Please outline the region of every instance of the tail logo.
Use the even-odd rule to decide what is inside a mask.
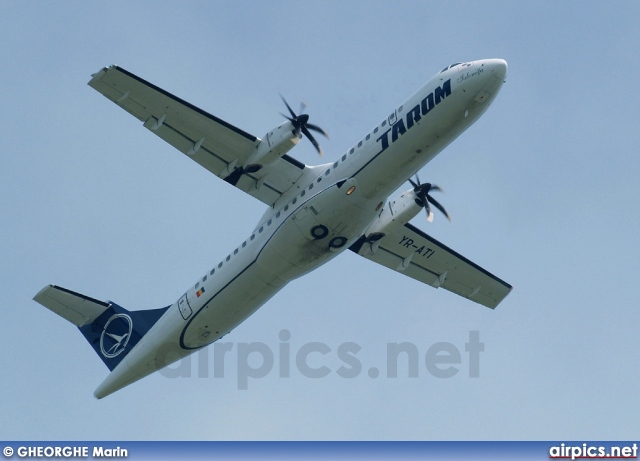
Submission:
[[[115,314],[106,322],[100,338],[100,349],[103,356],[107,358],[114,358],[124,351],[130,339],[132,331],[132,320],[128,314]]]

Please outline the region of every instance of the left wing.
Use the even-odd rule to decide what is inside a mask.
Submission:
[[[304,164],[286,155],[277,159],[257,172],[239,175],[239,169],[258,146],[260,139],[218,118],[163,90],[118,66],[110,66],[93,75],[88,85],[93,88],[143,122],[145,127],[211,172],[270,206],[301,177],[307,168]]]
[[[376,242],[367,242],[363,236],[349,249],[368,259],[436,288],[440,287],[490,308],[494,308],[511,292],[512,286],[426,234],[408,223],[393,230]]]

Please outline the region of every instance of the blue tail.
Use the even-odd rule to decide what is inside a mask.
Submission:
[[[103,302],[55,285],[49,285],[39,292],[33,299],[77,326],[81,332],[111,372],[134,347],[167,310],[169,306],[158,309],[131,312],[112,302]]]
[[[106,310],[90,324],[78,328],[110,370],[114,369],[158,320],[168,308],[131,312],[112,302]]]

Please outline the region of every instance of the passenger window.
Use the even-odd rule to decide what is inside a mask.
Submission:
[[[374,130],[374,133],[377,133],[379,129],[377,126]]]
[[[318,177],[317,182],[320,183],[322,179],[322,177]]]
[[[355,148],[353,148],[350,150],[350,154],[353,154],[355,150]]]
[[[250,238],[250,240],[254,240],[255,236],[255,234],[252,234]]]
[[[215,268],[210,271],[210,275],[213,275],[215,272]]]
[[[261,226],[259,230],[259,233],[262,233],[264,228],[264,226]]]
[[[371,135],[369,133],[366,137],[366,140],[369,140]]]
[[[335,162],[333,166],[334,169],[338,167],[338,162]]]
[[[314,185],[312,182],[309,187],[309,190],[313,189]]]
[[[347,154],[343,155],[343,156],[341,160],[344,162],[346,160],[347,156]]]
[[[304,191],[303,189],[300,195],[302,196],[300,197],[304,197],[306,193],[305,189]]]
[[[358,144],[358,147],[361,147],[362,146],[362,142],[361,140]]]
[[[237,249],[234,250],[234,255],[238,255],[237,254],[239,250]]]
[[[229,261],[231,256],[229,254],[226,258],[227,263]]]
[[[199,283],[200,282],[196,283],[195,288],[196,289],[200,288],[199,287]]]
[[[279,218],[281,214],[281,212],[277,212],[276,217],[277,218]]]
[[[269,220],[267,224],[269,227],[272,223],[272,219],[269,219]]]
[[[288,203],[286,206],[285,204],[284,211],[287,211],[289,207]]]
[[[384,120],[381,125],[382,127],[386,126],[387,121],[385,120]]]
[[[218,270],[219,269],[223,266],[223,262],[220,262],[218,266]]]
[[[242,248],[245,248],[247,243],[246,240],[244,243],[243,241]]]
[[[398,112],[401,112],[403,110],[403,106],[400,106],[398,110]]]
[[[207,279],[207,275],[205,275],[202,280],[203,284]]]
[[[330,173],[330,169],[329,169],[325,171],[325,176],[328,176]]]

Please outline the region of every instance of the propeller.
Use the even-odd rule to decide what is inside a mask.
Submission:
[[[294,127],[294,134],[299,137],[302,135],[306,136],[316,149],[321,157],[323,152],[319,144],[310,132],[310,130],[315,131],[329,138],[328,134],[321,128],[319,126],[308,123],[309,115],[302,113],[306,107],[305,103],[301,103],[299,112],[302,114],[297,115],[291,108],[283,96],[281,94],[281,98],[285,104],[289,112],[290,116],[281,113],[281,115],[291,122]]]
[[[420,182],[418,174],[416,174],[416,182],[409,178],[409,181],[414,188],[414,190],[427,214],[427,220],[432,223],[433,219],[433,214],[431,210],[430,203],[432,204],[447,217],[450,222],[452,220],[444,207],[429,194],[430,191],[434,191],[445,192],[439,186],[428,183],[423,184]]]

